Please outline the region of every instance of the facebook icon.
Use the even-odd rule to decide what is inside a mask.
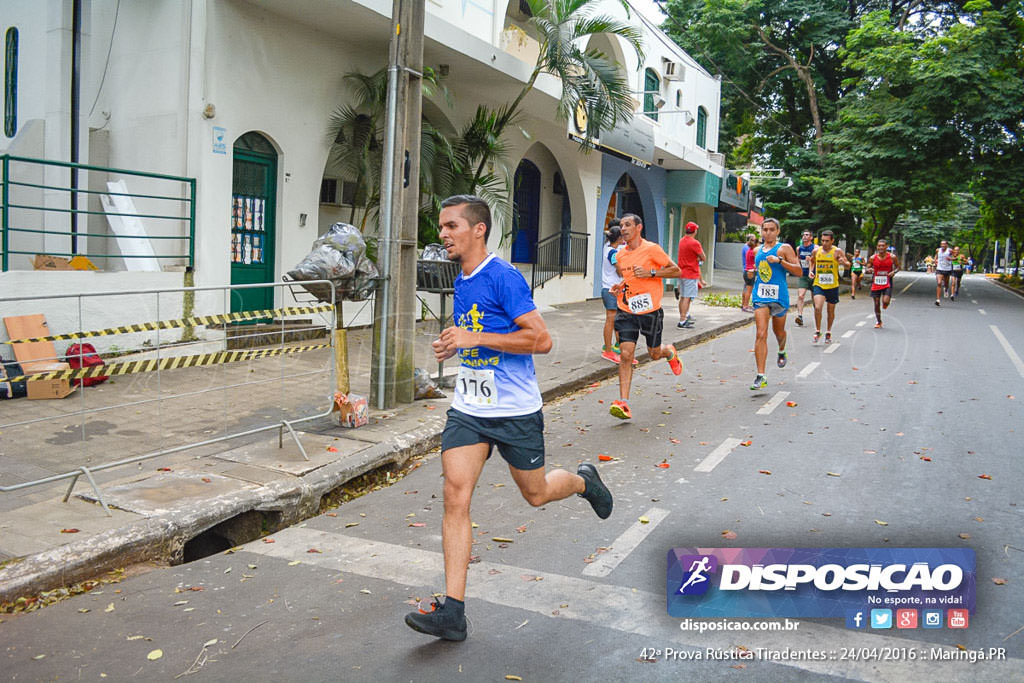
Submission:
[[[861,629],[866,628],[866,623],[867,619],[864,610],[857,610],[859,611],[848,612],[846,616],[846,627],[848,628]]]

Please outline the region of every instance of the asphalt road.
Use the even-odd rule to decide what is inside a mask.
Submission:
[[[874,330],[869,297],[840,301],[832,345],[811,345],[812,328],[789,325],[789,367],[769,370],[769,388],[751,393],[753,329],[742,329],[684,353],[685,373],[677,379],[661,361],[640,367],[633,383],[633,421],[621,422],[606,414],[618,384],[610,381],[545,407],[549,465],[570,467],[603,454],[616,458],[599,466],[617,501],[614,514],[600,522],[578,497],[535,509],[523,502],[497,456],[485,468],[473,505],[476,538],[467,605],[471,633],[466,643],[442,643],[407,629],[401,616],[443,586],[440,547],[441,495],[440,460],[436,455],[399,483],[234,552],[152,571],[31,614],[4,616],[0,629],[0,677],[7,680],[171,680],[183,673],[204,680],[499,681],[512,674],[527,681],[598,680],[1024,680],[1023,466],[1018,455],[1024,422],[1024,301],[979,278],[967,278],[963,296],[936,309],[932,277],[908,272],[897,277],[897,296],[881,330]],[[840,620],[800,619],[796,631],[687,632],[665,612],[666,551],[684,547],[968,547],[977,551],[977,609],[967,630],[848,631]],[[854,651],[858,659],[807,661],[666,658],[663,652],[734,651],[735,646],[772,650]],[[1006,661],[936,661],[935,652],[956,653],[963,648],[1006,648]],[[926,654],[911,662],[885,655],[909,647]]]

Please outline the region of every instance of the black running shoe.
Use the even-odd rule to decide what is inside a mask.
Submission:
[[[419,611],[408,613],[405,617],[405,623],[411,628],[416,631],[446,640],[457,641],[464,641],[467,636],[467,622],[464,614],[456,614],[454,610],[446,610],[444,603],[432,602],[433,611],[426,613]]]
[[[596,467],[590,463],[582,463],[578,468],[577,474],[585,480],[586,488],[584,493],[578,495],[589,502],[600,519],[606,519],[610,516],[613,506],[613,499],[611,493],[601,480]]]

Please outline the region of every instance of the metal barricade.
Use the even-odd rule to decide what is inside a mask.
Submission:
[[[111,379],[95,386],[81,386],[65,399],[0,401],[0,447],[24,481],[9,484],[10,470],[0,484],[2,494],[69,479],[66,503],[80,477],[85,475],[105,512],[110,513],[94,474],[166,455],[197,449],[197,458],[223,451],[222,442],[278,429],[280,447],[285,430],[293,437],[304,459],[309,460],[293,426],[330,415],[335,387],[334,339],[336,290],[330,281],[316,281],[330,287],[331,302],[296,302],[288,283],[276,283],[0,298],[0,316],[41,313],[48,317],[50,334],[21,342],[50,342],[59,348],[51,361],[60,361],[63,344],[91,342],[105,361],[101,366],[54,370],[8,377],[8,381],[73,383],[105,375]],[[229,312],[240,289],[274,288],[279,308],[256,311]],[[17,338],[0,342],[0,350],[8,357]]]

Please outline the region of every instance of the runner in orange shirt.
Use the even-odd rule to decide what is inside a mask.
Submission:
[[[681,273],[679,268],[658,244],[642,239],[642,220],[634,214],[625,214],[620,219],[621,233],[627,244],[617,254],[617,266],[623,281],[610,289],[616,296],[619,309],[616,315],[614,326],[619,336],[621,359],[619,366],[620,399],[613,402],[609,412],[622,420],[632,417],[628,403],[633,369],[632,363],[639,337],[642,333],[652,359],[666,358],[674,375],[681,375],[682,363],[672,345],[662,344],[663,312],[661,305],[665,278],[679,278]]]

